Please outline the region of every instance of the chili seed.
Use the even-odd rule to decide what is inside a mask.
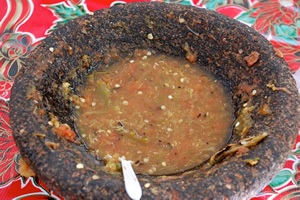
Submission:
[[[85,166],[81,163],[78,163],[76,166],[77,169],[83,169],[84,167]]]
[[[152,34],[153,33],[149,33],[147,36],[148,39],[151,40],[154,38]]]
[[[84,103],[87,101],[83,98],[80,98],[80,100],[83,104]]]
[[[180,17],[179,18],[179,23],[184,23],[185,21],[185,19]]]
[[[162,109],[160,110],[165,110],[167,108],[165,107],[167,106],[163,105],[159,107]]]
[[[68,88],[70,85],[71,84],[67,82],[63,82],[62,87],[64,88]]]
[[[147,157],[142,160],[146,163],[149,162],[149,157]]]
[[[100,178],[98,175],[93,175],[92,178],[94,180],[96,180]]]
[[[167,128],[168,133],[169,132],[173,131],[172,128]]]
[[[231,185],[227,184],[224,186],[229,189],[233,188],[232,187]]]

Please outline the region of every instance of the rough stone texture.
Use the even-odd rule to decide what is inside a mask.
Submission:
[[[84,85],[86,75],[96,69],[100,69],[108,63],[117,61],[118,57],[130,54],[136,48],[150,48],[170,55],[184,57],[197,54],[196,62],[214,74],[230,89],[233,100],[236,116],[240,115],[243,105],[247,103],[246,107],[254,109],[247,114],[253,121],[245,137],[256,136],[264,132],[270,134],[263,141],[242,155],[233,154],[211,167],[206,163],[191,171],[171,176],[138,176],[143,188],[143,199],[247,199],[261,190],[282,167],[293,144],[299,125],[299,95],[287,64],[277,56],[273,48],[264,37],[245,25],[214,12],[202,9],[173,4],[153,3],[136,3],[138,4],[119,5],[109,9],[98,11],[92,16],[86,16],[76,19],[55,31],[38,46],[31,55],[16,80],[12,91],[11,104],[11,121],[14,137],[22,155],[36,173],[49,187],[68,199],[127,199],[122,176],[109,174],[100,169],[103,163],[95,158],[81,145],[74,144],[55,135],[48,124],[50,112],[54,113],[62,123],[67,123],[74,129],[73,105],[64,95],[61,86],[63,82],[70,82],[73,93],[79,94]],[[236,144],[241,139],[237,130],[228,143]],[[244,162],[244,159],[260,158],[258,164],[251,166]],[[56,150],[44,144],[48,141],[60,144]],[[264,104],[272,112],[261,112]],[[83,169],[76,169],[78,162],[84,165]],[[91,179],[94,174],[101,176],[98,180]],[[147,183],[152,183],[148,189],[143,186]],[[39,135],[45,133],[45,138]],[[47,114],[40,114],[45,110]]]

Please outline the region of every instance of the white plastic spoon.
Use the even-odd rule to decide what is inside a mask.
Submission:
[[[140,200],[140,199],[142,196],[142,190],[140,184],[132,167],[131,162],[132,161],[126,160],[122,157],[120,157],[119,160],[120,160],[122,165],[122,169],[125,185],[125,189],[129,197],[134,200]]]

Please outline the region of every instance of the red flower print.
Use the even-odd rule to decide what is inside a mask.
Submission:
[[[18,175],[18,174],[15,168],[16,168],[16,160],[18,156],[19,153],[15,143],[13,139],[9,121],[9,108],[7,103],[2,100],[0,100],[0,184],[4,183],[8,181],[12,178]]]
[[[13,84],[13,82],[11,81],[0,81],[0,99],[2,99],[6,101],[8,101],[10,97],[11,92],[11,88]]]
[[[254,11],[251,15],[251,17],[253,17],[257,18],[256,22],[253,27],[259,32],[263,34],[264,34],[271,32],[273,36],[274,34],[275,36],[275,31],[272,25],[275,24],[282,24],[290,25],[294,24],[299,17],[300,1],[298,0],[263,0],[254,4],[253,7]]]
[[[5,199],[34,200],[44,200],[48,199],[55,200],[62,200],[65,199],[59,196],[54,192],[50,190],[42,184],[41,183],[39,179],[37,178],[30,177],[30,178],[19,177],[9,181],[9,182],[4,185],[0,186],[0,197],[4,197]]]
[[[12,80],[17,74],[19,70],[22,66],[22,61],[34,47],[32,44],[32,39],[29,35],[25,34],[15,33],[5,33],[2,35],[0,35],[0,79],[3,80]]]
[[[103,1],[95,0],[86,0],[85,2],[89,11],[93,11],[92,12],[100,9],[107,8],[113,5],[120,3],[124,3],[141,2],[149,2],[152,0],[124,0],[126,1],[110,0]]]
[[[300,198],[300,187],[296,186],[292,186],[290,187],[286,187],[285,189],[281,190],[279,194],[278,194],[273,198],[271,199],[276,200],[284,200],[282,199],[296,200]]]
[[[284,56],[284,58],[288,64],[292,71],[296,71],[300,69],[300,42],[298,42],[294,45],[285,43],[278,40],[272,40],[270,41],[273,45],[273,46],[282,52]]]
[[[241,14],[241,13],[246,11],[247,10],[243,7],[242,7],[235,5],[224,5],[226,6],[221,6],[216,8],[216,11],[220,13],[228,16],[232,18],[237,18],[235,17]]]

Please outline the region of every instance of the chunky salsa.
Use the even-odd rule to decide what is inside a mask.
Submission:
[[[77,108],[77,126],[82,137],[90,148],[94,150],[98,156],[106,161],[107,169],[113,171],[119,169],[118,157],[123,156],[127,159],[132,161],[134,169],[138,173],[154,175],[163,175],[181,172],[199,165],[208,159],[226,143],[230,136],[233,119],[233,112],[230,99],[221,83],[211,75],[204,71],[200,67],[185,60],[160,54],[145,50],[137,50],[132,57],[127,57],[112,65],[108,66],[106,70],[93,72],[88,78],[87,84],[82,94],[81,103]]]

